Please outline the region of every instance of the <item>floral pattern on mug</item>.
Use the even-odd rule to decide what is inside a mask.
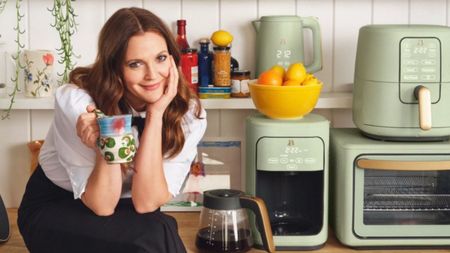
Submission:
[[[112,128],[114,132],[114,133],[119,134],[123,134],[125,130],[125,119],[123,118],[117,118],[112,121]]]
[[[42,56],[44,57],[42,57],[44,62],[47,66],[52,65],[53,65],[54,59],[53,55],[49,53],[46,54]]]
[[[41,50],[25,50],[25,62],[26,66],[24,70],[25,74],[26,86],[26,90],[27,96],[38,97],[42,97],[51,95],[51,85],[52,73],[54,61],[54,57],[52,53]]]

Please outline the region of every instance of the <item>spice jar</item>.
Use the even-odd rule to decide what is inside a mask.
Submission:
[[[231,73],[231,96],[240,98],[249,97],[250,95],[248,84],[250,80],[250,71],[246,70],[238,70]]]
[[[213,66],[214,70],[214,85],[223,87],[224,86],[230,86],[231,84],[230,74],[231,70],[230,66],[231,60],[231,58],[230,47],[214,47],[214,62]]]
[[[182,50],[181,61],[181,68],[184,76],[188,82],[189,87],[190,87],[193,92],[197,93],[198,87],[198,59],[197,50],[194,48],[187,48]]]

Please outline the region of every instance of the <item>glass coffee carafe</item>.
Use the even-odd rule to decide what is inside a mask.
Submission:
[[[253,246],[253,240],[251,234],[251,229],[248,218],[246,208],[250,209],[256,216],[257,227],[261,234],[264,248],[270,252],[274,252],[274,247],[272,233],[268,214],[264,203],[260,198],[245,196],[243,192],[237,190],[219,189],[219,190],[204,191],[204,207],[201,212],[200,228],[196,237],[196,245],[202,252],[246,252]]]

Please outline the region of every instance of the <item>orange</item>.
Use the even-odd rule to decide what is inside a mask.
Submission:
[[[257,83],[259,84],[266,85],[277,86],[281,86],[283,82],[283,79],[276,71],[270,70],[264,72],[259,75]]]
[[[300,82],[293,80],[287,80],[283,82],[283,86],[300,86],[301,84]]]

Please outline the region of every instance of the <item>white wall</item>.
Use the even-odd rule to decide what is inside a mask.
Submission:
[[[319,18],[322,32],[323,62],[323,70],[316,75],[325,83],[324,92],[341,91],[351,91],[358,30],[363,25],[374,23],[419,23],[448,25],[449,11],[448,0],[265,0],[102,0],[78,0],[73,3],[77,15],[78,31],[74,37],[74,51],[81,56],[77,61],[78,65],[84,65],[92,62],[96,53],[97,35],[104,21],[116,10],[121,7],[136,6],[147,8],[158,15],[175,31],[175,21],[180,18],[187,18],[187,34],[190,44],[196,46],[200,37],[209,37],[211,33],[220,28],[230,31],[234,36],[232,55],[240,61],[241,68],[251,70],[254,74],[255,58],[254,52],[255,42],[255,34],[250,22],[264,15],[288,15],[315,16]],[[0,121],[0,193],[7,207],[18,207],[28,177],[29,155],[26,143],[31,140],[44,138],[52,117],[52,110],[15,110],[9,120]],[[23,23],[25,30],[23,37],[26,48],[33,49],[54,49],[60,47],[56,31],[49,26],[53,20],[47,9],[52,7],[52,0],[23,0],[21,13],[25,15]],[[244,139],[244,118],[253,110],[209,110],[207,136],[234,137]],[[0,47],[0,55],[6,51],[14,53],[15,47],[15,1],[10,0],[0,17],[0,42],[7,43]],[[350,110],[331,109],[316,111],[331,120],[334,126],[352,126]],[[4,74],[5,62],[0,57],[0,81],[9,80]],[[58,65],[57,70],[61,72],[62,68]]]

